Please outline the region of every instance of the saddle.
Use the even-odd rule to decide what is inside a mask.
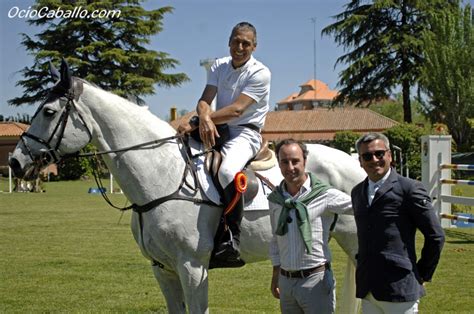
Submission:
[[[274,154],[270,149],[267,141],[264,142],[255,157],[248,162],[243,171],[245,176],[238,172],[235,176],[233,186],[222,187],[218,179],[218,173],[223,159],[220,150],[224,143],[214,146],[211,150],[203,151],[202,143],[198,133],[194,130],[190,136],[193,140],[188,147],[189,150],[188,155],[192,158],[197,157],[196,164],[198,168],[198,181],[201,180],[200,184],[202,189],[210,193],[207,197],[217,203],[219,198],[224,207],[214,237],[214,248],[210,259],[209,268],[241,267],[246,263],[235,254],[238,254],[240,227],[240,222],[243,216],[243,209],[247,206],[251,207],[255,206],[254,201],[259,202],[257,196],[265,190],[260,191],[262,184],[257,178],[258,175],[267,186],[271,186],[271,182],[267,179],[260,175],[255,173],[255,170],[272,169],[276,163],[276,159]],[[225,125],[219,125],[223,130],[219,131],[221,137],[227,126]]]
[[[258,193],[258,183],[255,171],[260,171],[270,169],[276,165],[276,158],[274,152],[269,147],[269,143],[265,140],[254,158],[250,160],[244,168],[243,171],[247,177],[247,191],[243,194],[245,204],[250,203]],[[205,157],[205,168],[211,176],[214,184],[220,193],[222,193],[223,189],[220,184],[218,178],[218,172],[223,159],[219,150],[210,150]]]

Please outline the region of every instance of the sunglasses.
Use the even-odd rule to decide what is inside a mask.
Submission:
[[[385,149],[387,150],[378,150],[372,153],[370,152],[365,153],[361,154],[362,159],[365,161],[369,161],[373,160],[373,156],[375,156],[378,160],[382,159],[387,151],[389,151],[389,149]]]

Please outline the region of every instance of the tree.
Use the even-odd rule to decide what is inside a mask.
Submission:
[[[108,171],[104,161],[101,155],[96,155],[98,156],[83,158],[76,158],[78,157],[64,159],[60,161],[57,165],[58,171],[58,177],[55,179],[62,180],[75,180],[79,179],[83,177],[92,177],[95,171],[100,178]],[[97,151],[93,144],[89,143],[81,150],[85,153]]]
[[[63,0],[38,0],[32,10],[38,10],[38,18],[28,20],[29,25],[42,26],[43,30],[34,38],[22,33],[23,39],[22,43],[34,57],[33,67],[25,67],[20,71],[25,78],[16,84],[24,88],[24,95],[10,100],[8,104],[18,106],[26,103],[32,104],[45,96],[47,84],[49,80],[48,69],[48,61],[58,61],[63,56],[73,68],[74,74],[96,84],[102,88],[120,95],[141,100],[139,96],[154,94],[154,84],[161,86],[171,86],[178,85],[190,79],[184,73],[166,74],[165,70],[174,68],[180,63],[164,52],[149,50],[144,46],[150,43],[150,36],[159,33],[163,28],[163,16],[174,9],[168,6],[148,11],[143,9],[139,4],[144,0],[84,1],[79,2]],[[92,18],[92,14],[98,14],[103,17]],[[89,14],[89,17],[81,18],[77,16]]]
[[[371,110],[391,119],[401,123],[404,122],[403,117],[402,95],[400,93],[396,94],[394,99],[390,99],[383,101],[377,102],[370,106]],[[427,117],[422,105],[416,98],[411,103],[412,123],[426,125],[430,126],[431,122]]]
[[[410,89],[418,80],[423,62],[423,43],[421,34],[428,26],[427,19],[429,11],[444,8],[449,4],[444,1],[400,0],[381,0],[369,1],[351,0],[346,6],[346,11],[335,16],[336,22],[324,28],[321,33],[327,35],[334,34],[336,43],[344,46],[347,53],[337,59],[336,64],[344,63],[349,66],[339,74],[340,93],[334,101],[353,103],[357,106],[387,98],[395,87],[401,85],[403,102],[404,122],[412,123]]]
[[[355,144],[356,140],[361,136],[359,134],[354,132],[355,131],[338,131],[340,132],[336,132],[333,142],[334,149],[335,148],[341,150],[349,154],[351,154],[353,150],[354,152],[355,150]]]
[[[470,5],[466,5],[463,10],[460,4],[458,10],[452,12],[444,11],[434,12],[430,18],[431,29],[424,33],[426,62],[422,70],[420,85],[420,90],[424,92],[427,97],[419,97],[433,123],[441,122],[447,125],[452,136],[457,145],[458,151],[467,151],[471,149],[471,136],[472,128],[469,118],[474,117],[474,24],[473,13]]]
[[[7,117],[0,114],[0,122],[7,121],[18,122],[26,124],[31,124],[31,117],[29,114],[25,114],[19,115],[21,114],[17,113],[17,116],[9,116]]]
[[[392,146],[394,145],[400,148],[404,157],[403,164],[404,169],[409,168],[409,173],[411,178],[420,179],[421,177],[421,136],[428,134],[427,131],[413,124],[402,123],[384,131],[384,133],[389,139]]]

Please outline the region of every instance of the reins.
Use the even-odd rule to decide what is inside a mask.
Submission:
[[[183,137],[182,133],[176,135],[160,139],[150,141],[139,144],[134,145],[118,149],[102,151],[94,152],[73,154],[64,156],[64,158],[77,157],[88,157],[102,155],[111,153],[115,153],[133,150],[136,150],[145,147],[145,146],[162,144],[163,143],[174,139],[178,139]]]
[[[20,137],[24,144],[32,160],[45,164],[52,161],[56,163],[63,159],[78,157],[93,157],[93,166],[92,168],[95,181],[103,198],[111,207],[123,211],[131,209],[139,213],[144,213],[165,202],[171,200],[181,200],[188,201],[199,204],[205,204],[213,206],[218,206],[210,201],[186,196],[179,193],[185,184],[196,193],[200,185],[188,151],[189,150],[181,151],[185,164],[181,182],[176,190],[170,194],[151,201],[142,205],[134,204],[124,207],[120,207],[113,204],[106,193],[98,172],[98,165],[97,156],[102,155],[142,149],[152,149],[163,144],[174,140],[180,141],[183,146],[187,146],[183,139],[184,135],[180,134],[125,147],[117,149],[83,153],[61,154],[59,148],[62,141],[70,113],[72,108],[76,111],[89,136],[89,143],[92,139],[92,133],[87,125],[85,120],[77,108],[75,102],[79,97],[83,91],[82,82],[77,82],[78,90],[76,91],[74,87],[74,81],[69,88],[65,90],[58,84],[53,87],[51,94],[66,98],[66,105],[52,133],[47,140],[39,137],[28,132],[24,132]],[[28,138],[39,143],[48,149],[42,152],[38,159],[34,157],[25,138]],[[186,180],[188,173],[191,173],[194,183],[192,188]],[[40,107],[33,117],[34,119],[47,100]],[[53,139],[56,134],[57,139],[55,145],[52,145]]]
[[[93,152],[72,154],[64,156],[63,158],[76,158],[93,157],[90,159],[93,163],[92,168],[92,173],[97,186],[100,192],[102,197],[106,202],[110,206],[121,211],[133,209],[139,205],[133,204],[129,206],[120,207],[114,204],[107,195],[106,190],[103,184],[98,171],[99,167],[98,165],[99,163],[97,158],[98,156],[112,153],[116,153],[139,149],[152,144],[158,145],[171,140],[180,138],[183,136],[180,134],[168,137],[156,140],[146,142],[118,149],[101,151]]]
[[[186,145],[183,134],[177,134],[177,135],[164,138],[143,143],[135,145],[114,150],[110,150],[72,155],[66,157],[95,157],[91,160],[95,163],[93,167],[93,176],[100,192],[105,201],[112,207],[121,211],[132,210],[141,214],[149,211],[159,205],[170,200],[178,200],[189,201],[198,204],[204,204],[212,206],[218,206],[214,203],[207,200],[183,195],[179,194],[184,185],[196,191],[200,185],[196,174],[193,168],[192,161],[187,150],[184,154],[185,164],[184,170],[182,175],[181,182],[175,191],[167,195],[151,201],[143,205],[133,204],[125,207],[121,207],[114,205],[106,193],[98,171],[97,156],[105,154],[112,153],[134,150],[153,144],[160,144],[175,139],[180,140],[184,147]],[[193,187],[188,184],[186,180],[188,173],[191,173],[194,183]]]

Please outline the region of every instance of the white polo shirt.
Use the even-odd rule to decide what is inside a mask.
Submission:
[[[216,111],[233,103],[238,97],[242,93],[256,100],[240,117],[228,122],[229,125],[233,125],[252,124],[263,129],[266,115],[269,110],[269,100],[271,73],[268,68],[252,56],[247,63],[239,68],[234,69],[232,65],[232,59],[231,56],[217,59],[211,67],[208,79],[207,84],[217,87]]]

